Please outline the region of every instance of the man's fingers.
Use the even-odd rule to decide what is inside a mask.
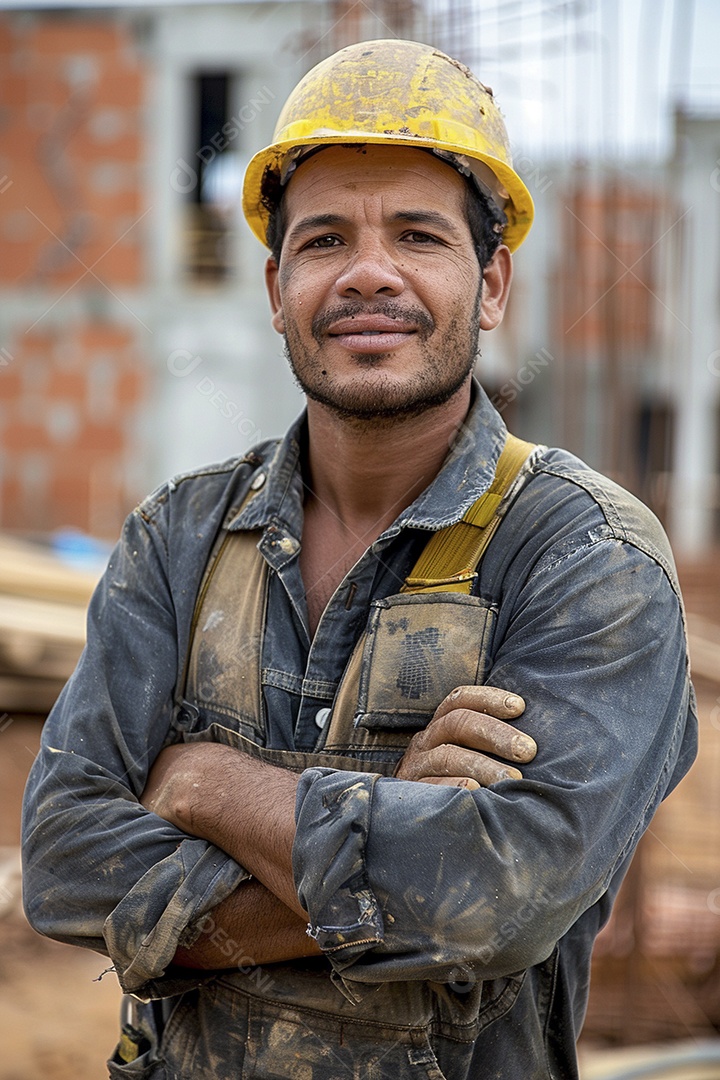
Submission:
[[[413,736],[395,774],[402,779],[449,784],[470,787],[463,781],[472,780],[478,786],[487,787],[506,779],[522,779],[522,773],[507,762],[525,763],[532,760],[538,751],[534,740],[501,717],[511,720],[522,714],[525,704],[521,697],[500,688],[488,686],[460,686],[446,697],[427,726]]]
[[[500,688],[483,685],[470,685],[455,688],[439,705],[434,715],[434,719],[456,709],[465,709],[488,714],[499,719],[514,719],[521,715],[525,708],[525,702],[521,696]]]
[[[415,737],[421,750],[427,751],[442,744],[449,743],[475,750],[491,753],[508,761],[525,762],[534,759],[538,747],[531,737],[495,717],[463,708],[459,708],[435,718],[426,728]]]
[[[461,746],[449,744],[442,744],[427,751],[415,754],[402,760],[396,772],[398,778],[417,781],[431,777],[440,778],[466,778],[475,780],[479,786],[487,787],[504,779],[522,779],[522,773],[514,767],[492,759]]]

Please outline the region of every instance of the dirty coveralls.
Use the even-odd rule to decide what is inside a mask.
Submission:
[[[165,1033],[132,1063],[110,1065],[111,1077],[330,1080],[577,1077],[575,1046],[586,1006],[591,947],[610,910],[633,849],[660,801],[686,772],[695,754],[696,724],[677,581],[666,539],[654,517],[632,497],[563,450],[538,450],[483,559],[473,594],[406,595],[398,592],[431,532],[457,520],[489,485],[505,438],[505,425],[480,388],[475,386],[471,411],[439,474],[360,559],[332,597],[311,643],[298,558],[302,526],[301,419],[281,443],[265,443],[247,457],[185,475],[163,486],[132,513],[90,607],[88,646],[44,729],[43,744],[29,781],[24,820],[26,906],[31,922],[43,934],[110,954],[123,988],[145,999],[164,999]],[[298,893],[323,957],[256,968],[250,946],[240,947],[214,926],[211,909],[249,876],[219,849],[149,813],[138,803],[152,760],[168,742],[206,737],[301,770],[293,862]],[[474,791],[396,780],[390,774],[414,731],[428,722],[436,705],[455,685],[484,682],[520,693],[528,704],[518,723],[540,746],[522,778]],[[231,587],[232,573],[201,615],[191,651],[191,623],[200,582],[218,533],[265,589]],[[189,944],[201,933],[215,933],[233,967],[208,975],[172,966],[177,944]],[[157,1005],[139,1005],[138,1021],[150,1034]],[[330,710],[345,695],[339,719]]]

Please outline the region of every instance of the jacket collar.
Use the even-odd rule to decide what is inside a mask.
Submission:
[[[404,528],[419,528],[433,531],[459,521],[467,510],[490,486],[507,433],[504,422],[480,385],[473,380],[471,406],[457,437],[436,477],[411,505],[405,509],[383,535],[388,538]],[[272,522],[281,522],[298,538],[302,530],[303,483],[301,469],[301,448],[307,438],[306,414],[304,412],[292,425],[263,469],[265,479],[263,485],[228,526],[232,530],[246,530],[263,528]],[[259,479],[260,473],[256,473],[254,483]]]

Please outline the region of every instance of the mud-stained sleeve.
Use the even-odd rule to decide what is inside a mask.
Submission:
[[[378,903],[369,885],[365,864],[365,852],[368,836],[373,788],[379,776],[372,774],[341,772],[323,768],[305,770],[300,779],[296,805],[303,822],[302,831],[294,848],[293,859],[299,899],[304,908],[314,913],[308,932],[328,952],[343,951],[354,956],[383,939],[383,922]],[[325,868],[321,883],[312,868]],[[314,784],[322,780],[321,791],[314,792]]]
[[[562,560],[549,559],[521,588],[487,682],[523,694],[528,706],[518,726],[533,735],[540,747],[535,761],[523,767],[524,777],[476,791],[314,769],[302,775],[298,794],[294,854],[295,879],[314,934],[338,973],[346,980],[369,981],[426,979],[451,982],[503,977],[543,962],[580,915],[603,895],[615,870],[624,863],[664,794],[688,768],[695,753],[695,722],[680,604],[663,568],[632,545],[591,538]]]
[[[189,943],[193,922],[226,897],[248,874],[206,841],[191,839],[138,803],[150,767],[164,743],[172,718],[173,691],[177,674],[177,615],[168,579],[168,560],[163,527],[164,502],[132,514],[89,607],[87,647],[44,727],[41,748],[30,774],[23,807],[24,902],[31,925],[48,937],[109,953],[125,990],[139,991],[148,980],[161,979],[179,943]]]
[[[187,990],[187,980],[180,980],[178,970],[163,985],[160,980],[171,964],[178,945],[191,946],[203,930],[203,917],[250,875],[217,849],[198,839],[184,839],[173,853],[150,868],[110,914],[104,923],[104,935],[109,954],[114,957],[119,980],[125,992],[169,995],[175,992],[175,984]]]

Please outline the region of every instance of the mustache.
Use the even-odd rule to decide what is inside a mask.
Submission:
[[[379,315],[386,318],[410,322],[416,325],[421,333],[431,333],[435,327],[434,320],[427,310],[419,306],[401,304],[391,299],[386,299],[370,304],[360,301],[348,301],[317,314],[312,320],[311,329],[313,336],[319,343],[331,325],[337,321],[356,317],[360,315]]]

